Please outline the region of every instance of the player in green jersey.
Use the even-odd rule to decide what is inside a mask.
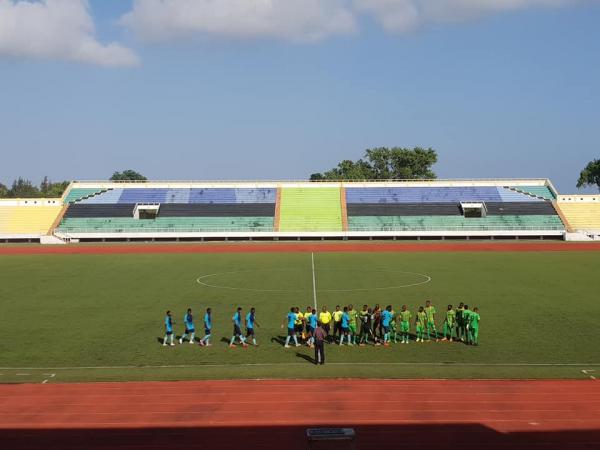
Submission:
[[[452,305],[448,305],[446,313],[446,317],[444,322],[443,331],[443,337],[442,341],[448,341],[453,342],[453,330],[455,329],[456,319],[456,312],[453,308]]]
[[[403,305],[400,314],[399,312],[400,326],[401,343],[409,344],[410,321],[412,317],[412,313],[408,310],[406,305]]]
[[[479,310],[476,306],[469,315],[469,321],[470,341],[472,345],[478,345],[478,337],[480,317]]]
[[[427,321],[427,316],[424,310],[423,306],[421,306],[418,311],[415,322],[416,326],[416,330],[417,342],[424,342],[424,337],[425,329]]]
[[[463,341],[468,344],[470,343],[470,332],[469,328],[470,316],[472,313],[469,309],[469,305],[464,305],[463,316],[464,325],[465,331],[464,339]]]
[[[353,342],[356,346],[357,342],[358,338],[357,327],[357,320],[358,312],[354,309],[352,304],[348,305],[348,314],[350,319],[349,322],[349,327]]]
[[[433,332],[433,335],[436,341],[439,341],[435,324],[435,318],[436,310],[434,306],[432,305],[430,300],[426,300],[426,305],[424,309],[427,317],[426,328],[428,340],[431,340],[431,332]]]

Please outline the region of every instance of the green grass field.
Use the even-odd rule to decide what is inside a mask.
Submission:
[[[600,290],[600,252],[513,253],[464,253],[315,253],[318,308],[325,304],[331,309],[337,304],[390,304],[397,310],[405,302],[413,312],[430,297],[440,313],[447,304],[462,301],[481,309],[480,347],[470,347],[462,344],[432,343],[358,348],[327,346],[328,365],[316,368],[305,359],[313,352],[305,347],[283,349],[278,339],[285,333],[279,328],[291,304],[304,308],[313,304],[311,254],[307,253],[0,256],[0,313],[3,330],[0,346],[0,382],[31,381],[154,380],[220,378],[404,377],[419,378],[588,378],[581,370],[600,370],[599,346]],[[191,346],[161,347],[165,309],[173,310],[177,335],[182,332],[182,319],[187,307],[193,307],[198,330],[202,328],[200,318],[207,306],[212,306],[214,321],[213,348]],[[229,349],[223,340],[231,336],[231,317],[237,305],[257,308],[259,348]],[[443,317],[439,314],[436,322],[441,325]]]

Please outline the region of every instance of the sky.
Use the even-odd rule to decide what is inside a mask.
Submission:
[[[0,182],[8,184],[19,175],[38,183],[45,174],[52,179],[107,179],[115,170],[134,169],[155,180],[301,180],[335,166],[342,159],[359,159],[368,147],[433,147],[440,157],[434,169],[439,178],[550,178],[561,193],[573,193],[580,170],[592,159],[600,158],[600,0],[0,0]]]

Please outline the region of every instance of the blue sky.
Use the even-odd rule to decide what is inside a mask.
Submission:
[[[1,147],[0,182],[7,183],[20,174],[37,182],[46,174],[53,179],[105,179],[114,171],[133,167],[153,179],[305,179],[312,173],[333,167],[340,159],[358,159],[366,148],[378,146],[434,147],[440,155],[435,170],[442,178],[520,177],[550,177],[561,192],[574,192],[578,173],[589,160],[600,157],[600,1],[512,0],[513,8],[483,6],[477,0],[448,0],[456,6],[450,10],[431,0],[318,0],[287,0],[297,10],[274,6],[266,13],[243,10],[242,0],[224,0],[226,21],[209,9],[212,0],[197,0],[192,11],[185,9],[187,0],[93,0],[72,11],[78,0],[49,0],[32,12],[13,0],[0,0],[0,125]]]

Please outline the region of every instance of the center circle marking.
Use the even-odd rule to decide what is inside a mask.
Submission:
[[[211,288],[242,291],[279,293],[308,292],[312,291],[312,286],[304,289],[282,289],[256,288],[229,286],[210,282],[210,280],[223,275],[243,274],[245,273],[250,274],[264,272],[297,272],[297,270],[291,269],[256,269],[250,270],[223,272],[202,275],[197,278],[197,283],[203,286]],[[417,286],[426,284],[432,281],[431,276],[415,272],[392,270],[378,270],[346,269],[319,269],[319,272],[346,272],[379,273],[383,272],[401,275],[412,275],[421,278],[419,282],[387,286],[379,286],[364,288],[324,289],[319,288],[318,277],[317,280],[317,292],[325,293],[326,292],[356,292],[378,290],[391,290]]]

